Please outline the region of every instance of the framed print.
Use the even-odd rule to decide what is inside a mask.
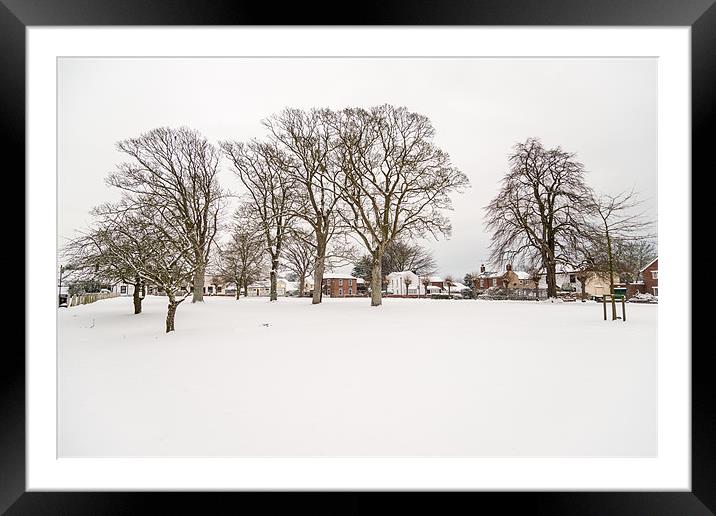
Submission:
[[[326,14],[193,4],[51,4],[3,1],[4,139],[26,174],[26,342],[13,345],[13,372],[5,377],[1,508],[17,515],[53,506],[61,513],[128,512],[154,498],[172,504],[168,491],[352,491],[339,505],[346,512],[382,503],[368,491],[466,491],[515,508],[524,503],[542,513],[643,512],[658,514],[706,514],[714,510],[711,382],[705,342],[692,338],[691,170],[706,166],[706,134],[713,124],[713,57],[716,11],[710,2],[652,5],[635,1],[627,10],[593,3],[477,4],[363,6],[349,24]]]

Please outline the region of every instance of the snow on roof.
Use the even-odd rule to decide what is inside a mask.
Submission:
[[[394,278],[398,277],[402,278],[406,276],[415,276],[414,272],[408,271],[401,271],[397,272],[393,272],[389,274],[388,273],[388,278]]]
[[[657,257],[639,271],[639,272],[643,272],[645,270],[653,264],[658,260],[658,255]]]
[[[518,279],[522,280],[526,280],[531,278],[531,276],[528,272],[524,271],[512,271],[517,275]]]
[[[366,281],[362,278],[357,278],[357,284],[364,284],[365,282]]]
[[[430,276],[429,279],[429,281],[434,282],[442,282],[443,280],[443,278],[439,276]]]
[[[325,273],[323,276],[324,279],[357,279],[356,277],[351,275],[352,274],[344,273]]]

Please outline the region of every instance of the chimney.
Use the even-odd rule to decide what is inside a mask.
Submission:
[[[481,264],[480,268],[480,272],[483,273],[485,272],[485,265],[483,264]]]
[[[513,270],[512,269],[512,268],[511,264],[507,264],[506,266],[506,270],[509,271]]]

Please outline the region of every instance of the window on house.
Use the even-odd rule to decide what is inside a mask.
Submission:
[[[570,274],[569,278],[569,282],[572,283],[576,283],[576,275],[574,274]]]
[[[126,285],[122,285],[120,288],[120,293],[123,294],[127,294],[127,287]]]
[[[492,280],[492,286],[496,286],[497,284],[497,280],[498,279],[494,278]]]
[[[653,295],[656,296],[658,296],[658,287],[652,287],[653,291]]]
[[[339,296],[343,296],[343,289],[341,288],[339,288]]]
[[[221,293],[222,292],[222,288],[221,286],[217,286],[216,289],[217,289],[217,293]]]
[[[339,279],[338,282],[340,287],[341,286],[343,285],[343,279]]]
[[[658,279],[658,270],[653,270],[655,271],[651,271],[652,277],[652,279]]]
[[[348,294],[350,296],[354,295],[353,294],[353,290],[352,287],[349,287]]]
[[[480,287],[484,287],[484,279],[480,279],[479,282]]]

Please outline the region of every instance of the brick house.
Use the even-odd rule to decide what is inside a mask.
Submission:
[[[324,275],[322,286],[323,294],[332,297],[353,297],[358,295],[358,285],[357,278],[348,274],[329,273]]]
[[[658,297],[658,257],[653,260],[653,261],[643,268],[640,272],[644,286],[644,292]]]

